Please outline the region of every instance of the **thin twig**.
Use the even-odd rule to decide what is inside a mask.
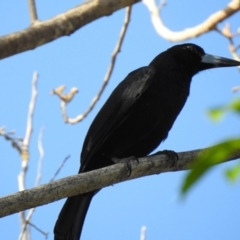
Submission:
[[[47,240],[47,238],[49,233],[47,232],[45,232],[40,229],[35,225],[30,222],[27,223],[30,225],[38,231],[44,235]]]
[[[240,86],[236,86],[232,88],[232,92],[235,92],[233,93],[238,92],[240,91]]]
[[[42,146],[42,133],[44,128],[42,127],[39,135],[38,142],[38,147],[40,154],[38,169],[38,176],[36,182],[35,187],[38,186],[40,180],[41,170],[41,166],[40,162],[42,162],[42,159],[44,155],[44,152]],[[27,228],[27,224],[30,223],[31,218],[35,210],[35,208],[31,208],[28,213],[27,217],[26,217],[24,225],[20,234],[18,240],[22,240],[25,232]],[[64,164],[70,157],[70,155],[68,155],[63,161],[57,170],[53,177],[50,181],[50,182],[54,181],[54,180],[62,168]],[[38,228],[36,229],[38,230],[45,235],[46,235],[43,231]],[[39,173],[40,171],[40,175]],[[30,225],[32,225],[31,223]]]
[[[218,33],[229,41],[229,50],[234,60],[239,61],[240,61],[240,57],[238,53],[237,52],[239,45],[235,46],[234,41],[234,37],[237,37],[239,33],[232,33],[230,24],[228,22],[221,30],[217,28],[215,29]],[[240,68],[238,65],[238,69],[240,72]]]
[[[39,158],[38,164],[37,175],[35,185],[36,186],[38,186],[40,182],[41,178],[42,167],[42,163],[44,155],[44,150],[42,144],[42,140],[44,128],[43,126],[40,130],[38,138],[38,142]]]
[[[167,5],[167,1],[165,0],[161,0],[158,6],[158,10],[161,11],[163,8],[164,7]]]
[[[23,240],[24,237],[27,229],[28,224],[32,215],[34,212],[35,208],[31,208],[28,212],[28,214],[26,218],[25,217],[25,221],[21,229],[21,232],[18,238],[18,240]]]
[[[31,100],[29,105],[29,109],[27,121],[27,125],[25,137],[23,141],[23,145],[28,146],[30,141],[31,134],[33,130],[33,115],[36,101],[37,93],[37,87],[38,73],[36,72],[34,72],[32,82],[32,95]]]
[[[29,110],[27,120],[27,124],[25,137],[24,137],[21,150],[21,160],[22,158],[21,165],[21,170],[18,176],[19,191],[21,191],[25,190],[25,184],[26,174],[28,166],[29,152],[28,152],[30,140],[33,129],[33,115],[35,107],[36,100],[37,94],[37,87],[38,73],[34,71],[32,82],[32,94],[29,106]],[[21,229],[23,233],[22,238],[20,238],[26,240],[30,238],[29,231],[26,231],[26,225],[25,212],[23,211],[19,213],[20,217]],[[25,229],[24,231],[22,230]]]
[[[18,177],[19,181],[19,191],[21,191],[25,190],[25,182],[24,184],[25,178],[25,174],[27,170],[29,154],[29,152],[28,152],[30,140],[33,129],[33,115],[35,107],[36,100],[37,94],[37,85],[38,73],[36,72],[34,72],[32,82],[32,94],[29,106],[29,110],[27,119],[27,123],[26,132],[25,136],[23,140],[21,152],[23,153],[21,154],[22,160],[22,168],[20,173]]]
[[[14,134],[14,131],[6,132],[5,131],[5,127],[3,126],[1,127],[0,128],[0,136],[3,136],[6,140],[11,142],[12,147],[16,149],[21,156],[21,148],[23,139],[9,136]]]
[[[44,155],[44,151],[42,145],[42,139],[44,127],[43,126],[40,130],[38,140],[38,149],[40,154],[38,164],[37,175],[35,185],[35,187],[39,185],[41,177],[42,162]],[[30,221],[33,214],[35,210],[35,208],[33,208],[29,210],[26,218],[25,221],[24,225],[18,239],[21,240],[22,240],[23,237],[27,228],[27,225]]]
[[[146,228],[147,230],[146,226],[143,226],[141,227],[140,240],[146,240]]]
[[[40,178],[41,174],[41,164],[44,154],[44,152],[42,146],[42,136],[43,130],[44,128],[42,127],[40,132],[39,134],[38,143],[38,147],[40,154],[38,168],[38,172],[35,187],[39,185]],[[27,224],[29,224],[32,216],[35,210],[35,208],[31,208],[28,213],[27,217],[26,217],[24,225],[20,234],[18,240],[22,240],[25,232],[27,228]],[[50,181],[51,182],[53,181],[58,174],[62,168],[64,164],[70,157],[70,155],[68,155],[63,161],[60,166],[57,170],[53,177]],[[45,235],[46,235],[43,231],[38,228],[36,229],[38,230]],[[31,223],[30,225],[32,225]]]
[[[35,1],[33,0],[28,0],[28,4],[30,17],[31,24],[34,24],[38,19],[37,14]]]
[[[229,50],[230,51],[232,55],[235,60],[240,61],[240,55],[237,54],[237,50],[236,46],[234,49],[234,45],[231,45],[230,43]],[[232,89],[232,91],[233,93],[238,92],[240,91],[240,86],[234,86]],[[240,73],[240,66],[238,66],[238,70]]]
[[[237,53],[237,50],[235,46],[234,45],[233,41],[230,41],[229,50],[232,55],[233,59],[237,61],[240,61],[240,57]],[[240,71],[240,67],[238,67],[239,69]]]
[[[67,123],[73,124],[77,123],[81,121],[89,114],[96,104],[97,102],[100,98],[105,88],[108,83],[114,68],[117,56],[121,49],[122,44],[130,21],[131,11],[131,6],[127,6],[129,7],[126,7],[126,12],[125,16],[124,23],[121,30],[120,35],[114,50],[112,54],[110,64],[108,68],[107,72],[104,78],[103,83],[98,93],[97,94],[92,100],[89,107],[88,108],[84,113],[79,115],[75,118],[68,118],[67,116],[66,107],[66,103],[63,101],[61,101],[61,105],[62,113],[64,120]]]
[[[71,120],[70,119],[67,114],[66,104],[67,104],[65,101],[61,100],[60,104],[60,108],[62,113],[62,117],[63,117],[65,123],[67,123]]]
[[[59,167],[55,173],[54,175],[49,182],[50,182],[54,181],[56,177],[62,168],[65,163],[70,157],[70,155],[69,155],[66,157],[65,158],[62,163],[61,163]]]

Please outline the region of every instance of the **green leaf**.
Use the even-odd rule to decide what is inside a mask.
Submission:
[[[235,99],[230,105],[231,109],[236,112],[239,113],[240,113],[240,99]]]
[[[192,165],[192,169],[188,172],[183,182],[181,190],[182,195],[186,195],[186,194],[193,185],[198,181],[199,181],[202,176],[214,165],[222,162],[227,158],[234,152],[239,149],[240,145],[240,138],[238,139],[231,139],[223,142],[201,153],[196,160]]]
[[[220,121],[225,113],[226,111],[225,107],[215,107],[217,108],[213,108],[208,111],[208,114],[210,118],[214,121]]]
[[[223,105],[218,107],[212,108],[209,111],[208,109],[208,114],[211,119],[216,122],[221,120],[225,114],[232,111],[240,114],[240,99],[236,99],[231,102],[231,103],[227,105]]]
[[[238,164],[232,168],[226,170],[226,172],[225,172],[228,179],[232,182],[236,182],[238,177],[240,176],[240,164]]]

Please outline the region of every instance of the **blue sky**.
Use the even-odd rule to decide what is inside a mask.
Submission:
[[[62,84],[67,85],[67,90],[77,86],[80,92],[68,106],[68,114],[73,117],[85,111],[100,87],[123,22],[125,11],[121,10],[111,15],[89,24],[68,37],[64,37],[40,47],[2,60],[0,66],[1,97],[0,106],[1,115],[0,126],[6,126],[7,130],[15,130],[17,136],[24,136],[29,102],[31,94],[31,81],[34,70],[39,72],[38,95],[34,118],[34,129],[30,146],[30,160],[26,184],[29,189],[34,186],[39,155],[37,148],[37,139],[41,127],[45,126],[43,138],[44,155],[41,183],[46,183],[51,179],[62,160],[70,153],[70,158],[58,176],[59,179],[77,173],[79,166],[79,157],[83,141],[90,123],[116,85],[132,70],[148,64],[156,55],[177,43],[170,43],[158,36],[152,26],[148,10],[141,2],[133,6],[130,25],[109,84],[97,105],[84,121],[74,126],[64,124],[60,112],[58,98],[49,94],[52,89]],[[236,163],[228,163],[216,167],[199,182],[184,201],[180,201],[180,186],[186,172],[161,174],[130,181],[105,188],[94,197],[85,222],[82,238],[87,240],[96,239],[140,239],[140,229],[144,224],[147,228],[147,239],[152,240],[166,239],[171,240],[201,239],[210,240],[239,239],[240,203],[239,183],[234,185],[228,183],[224,177],[224,171]],[[239,136],[239,120],[234,114],[228,115],[218,124],[211,122],[206,113],[209,108],[226,103],[240,95],[231,93],[231,88],[239,84],[240,76],[237,68],[223,68],[202,72],[193,78],[190,97],[174,125],[167,140],[156,150],[167,149],[183,151],[206,147],[233,136]],[[169,1],[162,14],[165,24],[173,30],[180,30],[198,24],[213,12],[225,6],[227,2],[222,0],[217,3],[206,1]],[[20,159],[18,153],[4,139],[0,138],[0,170],[0,196],[15,193],[18,189],[17,176],[20,170]],[[9,0],[1,3],[0,14],[0,34],[3,35],[29,27],[29,16],[26,2]],[[36,208],[32,222],[45,232],[49,232],[49,239],[53,239],[52,230],[64,200]],[[216,32],[212,32],[188,41],[202,46],[207,53],[231,58],[228,48],[228,42]],[[48,19],[79,4],[76,0],[70,2],[53,0],[49,2],[36,1],[40,20]],[[17,239],[20,230],[18,213],[10,216],[0,219],[1,239]],[[233,30],[238,28],[239,13],[229,18]],[[44,239],[43,235],[32,228],[32,239]]]

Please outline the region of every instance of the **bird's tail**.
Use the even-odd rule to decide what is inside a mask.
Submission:
[[[94,196],[94,192],[90,192],[88,193],[82,194],[68,198],[65,203],[58,217],[58,219],[55,225],[54,232],[54,236],[55,234],[54,240],[79,240],[87,211],[88,209],[93,196]]]

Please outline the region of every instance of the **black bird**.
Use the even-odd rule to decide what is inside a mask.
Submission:
[[[79,173],[85,172],[104,167],[114,164],[113,158],[127,158],[133,156],[139,158],[149,154],[166,138],[173,124],[184,105],[189,94],[191,79],[197,73],[203,70],[218,67],[240,66],[240,62],[216,56],[206,54],[202,48],[193,44],[183,44],[177,45],[156,56],[148,66],[142,67],[132,72],[117,86],[99,112],[93,121],[89,129],[84,142],[81,155],[81,165]],[[71,197],[68,198],[60,213],[54,229],[55,240],[78,240],[80,237],[86,214],[93,196],[100,190]]]

